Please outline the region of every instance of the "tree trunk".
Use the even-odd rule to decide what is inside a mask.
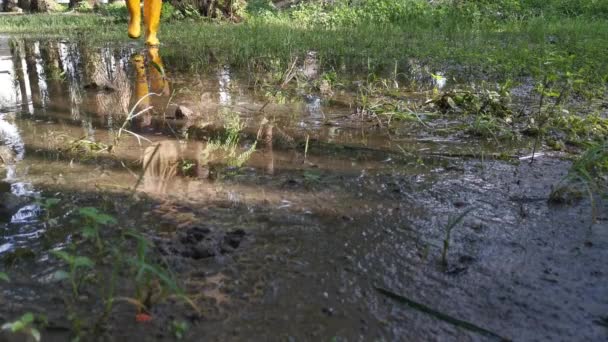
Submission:
[[[48,103],[47,107],[54,107],[60,110],[65,110],[64,94],[66,93],[67,89],[63,89],[65,84],[62,80],[62,75],[64,70],[60,56],[58,42],[48,40],[40,42],[40,53],[44,75],[47,83],[47,94],[49,103]]]
[[[39,85],[40,79],[40,75],[38,74],[37,63],[37,58],[35,52],[34,45],[34,41],[25,41],[24,45],[25,47],[25,57],[28,80],[30,85],[32,104],[35,108],[40,108],[43,106],[41,90]]]
[[[71,9],[73,9],[79,6],[82,1],[83,0],[70,0],[69,3],[68,7]]]
[[[18,0],[18,7],[19,7],[24,11],[30,11],[31,0]]]
[[[24,45],[22,40],[15,39],[12,43],[10,47],[13,60],[16,81],[18,82],[19,88],[21,108],[24,113],[28,112],[28,107],[29,103],[28,92],[29,90],[26,81],[25,76],[26,72],[24,69],[24,63],[23,56],[24,52],[23,45]]]
[[[17,0],[5,0],[2,2],[2,6],[0,6],[0,10],[6,12],[22,12],[22,10],[18,5],[18,4]]]

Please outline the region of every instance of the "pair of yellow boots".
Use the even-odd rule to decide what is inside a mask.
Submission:
[[[162,0],[144,0],[144,19],[146,43],[149,46],[158,46],[159,42],[157,35],[160,22],[160,18],[162,5]],[[141,36],[141,13],[140,0],[126,0],[130,18],[128,28],[128,34],[130,38],[136,39]]]

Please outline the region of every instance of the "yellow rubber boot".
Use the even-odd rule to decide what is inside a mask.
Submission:
[[[137,54],[132,57],[132,62],[134,66],[136,72],[135,91],[135,96],[136,102],[141,99],[149,93],[149,87],[147,81],[145,63],[144,56]],[[150,102],[150,97],[148,96],[140,102],[138,108],[143,108],[149,106]]]
[[[126,2],[129,13],[128,36],[131,38],[136,39],[141,36],[141,13],[140,0],[127,0]]]
[[[151,91],[155,93],[161,93],[164,95],[169,95],[169,86],[165,76],[165,72],[164,65],[161,58],[159,54],[159,48],[156,46],[148,48],[148,53],[150,62],[149,73],[148,75],[149,77]]]
[[[157,37],[158,27],[159,29],[161,11],[162,5],[162,0],[144,0],[144,21],[146,29],[146,44],[150,46],[159,46],[159,41]]]

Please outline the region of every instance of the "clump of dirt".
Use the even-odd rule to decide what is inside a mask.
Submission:
[[[157,249],[161,254],[166,256],[187,258],[195,260],[205,259],[214,257],[218,255],[223,255],[232,253],[241,246],[247,235],[245,231],[241,229],[237,229],[227,232],[203,226],[193,226],[184,231],[179,232],[173,236],[168,238],[160,238],[155,241]]]

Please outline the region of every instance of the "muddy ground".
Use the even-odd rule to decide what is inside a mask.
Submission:
[[[81,243],[71,220],[79,207],[94,206],[114,216],[118,222],[101,234],[111,242],[127,228],[139,231],[150,241],[155,259],[170,269],[200,312],[175,297],[156,302],[146,310],[151,321],[136,321],[136,308],[127,302],[117,302],[102,330],[84,329],[84,340],[176,340],[174,321],[188,323],[183,340],[297,340],[532,341],[600,341],[608,338],[608,215],[607,204],[597,200],[594,216],[588,196],[569,204],[548,204],[549,193],[568,173],[572,156],[542,148],[531,164],[532,140],[505,144],[461,134],[435,134],[407,121],[388,130],[374,120],[358,115],[347,94],[335,94],[330,102],[318,93],[293,95],[288,102],[265,105],[268,99],[251,88],[240,73],[223,66],[206,76],[171,73],[171,61],[165,61],[168,81],[134,58],[141,53],[131,46],[105,46],[79,54],[76,42],[20,39],[18,43],[0,37],[0,132],[13,160],[4,164],[1,253],[10,282],[2,283],[0,314],[2,321],[12,321],[28,311],[46,316],[48,323],[41,330],[44,341],[65,341],[75,332],[70,312],[93,320],[99,314],[98,279],[86,284],[75,302],[69,302],[70,286],[51,277],[63,265],[48,252]],[[208,136],[217,131],[227,111],[237,112],[247,125],[241,134],[244,149],[250,147],[259,131],[266,138],[242,168],[218,164],[197,165]],[[148,141],[125,133],[118,144],[115,139],[126,114],[142,92],[162,92],[147,103],[156,109],[127,127]],[[142,162],[158,142],[160,159],[195,161],[194,168],[175,172],[142,168]],[[468,213],[453,227],[444,265],[442,254],[448,223],[463,213]],[[58,198],[60,206],[52,211],[39,204],[46,198]],[[120,274],[117,288],[129,293],[128,274]],[[187,115],[175,115],[177,105],[184,106]],[[262,126],[263,118],[273,118],[271,125]],[[78,141],[99,143],[84,147]],[[61,77],[50,77],[59,69]],[[6,334],[5,338],[24,338]]]

